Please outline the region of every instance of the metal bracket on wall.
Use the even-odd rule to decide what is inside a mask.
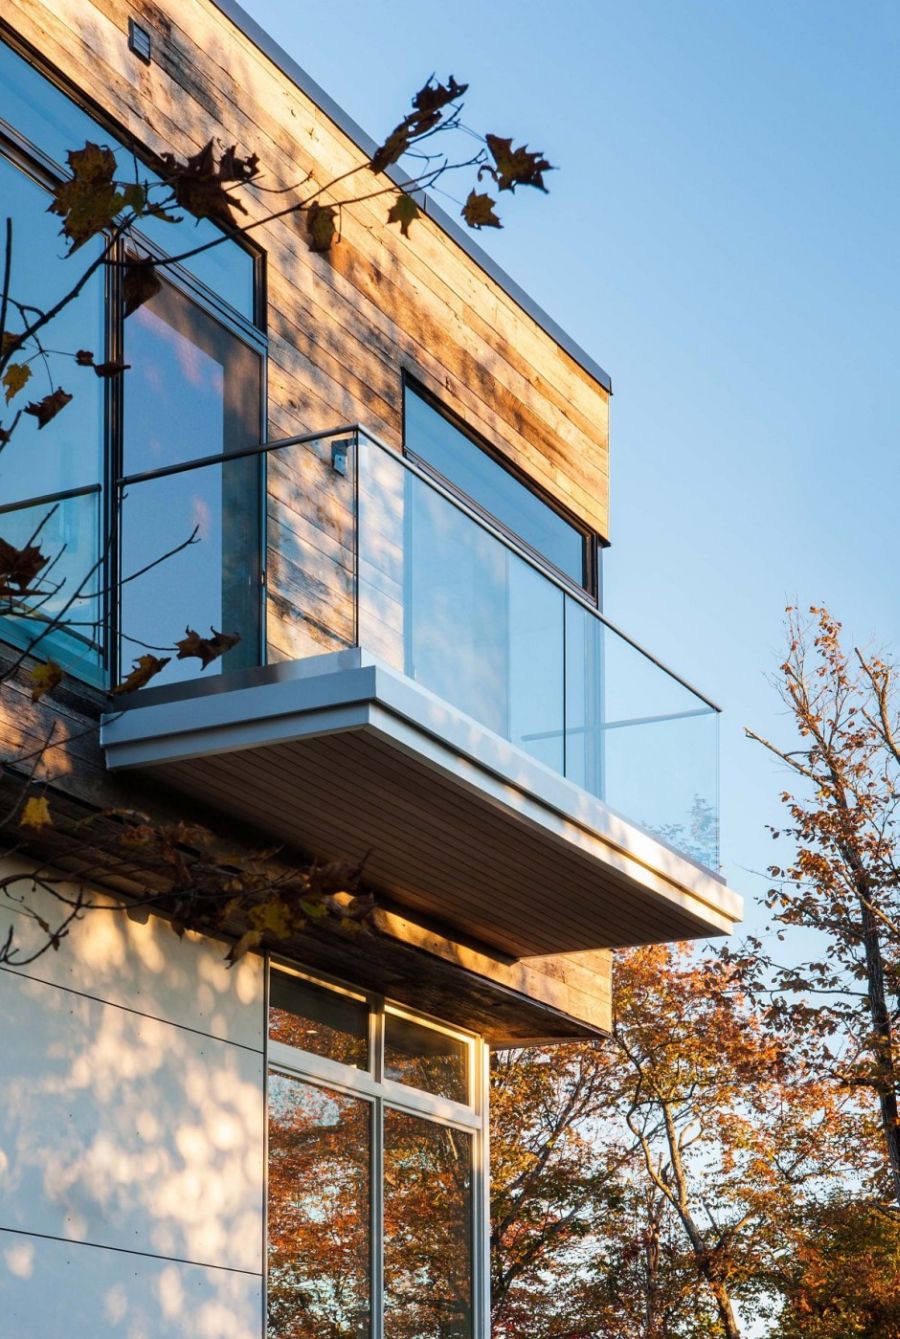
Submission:
[[[339,439],[332,442],[331,453],[331,463],[333,471],[342,476],[347,476],[348,460],[348,454],[353,441],[349,439]]]

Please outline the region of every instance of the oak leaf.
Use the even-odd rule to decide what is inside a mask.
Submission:
[[[10,364],[6,369],[1,380],[5,390],[5,398],[7,405],[17,393],[22,390],[32,376],[31,367],[26,363],[20,364]]]
[[[554,169],[540,152],[530,152],[525,144],[514,150],[511,137],[506,139],[487,133],[486,142],[497,167],[484,169],[492,175],[500,190],[515,190],[516,185],[531,185],[547,193],[543,181],[543,172]]]
[[[493,210],[497,202],[487,194],[472,189],[461,211],[462,216],[469,227],[476,229],[489,226],[498,228],[502,228],[502,222]]]
[[[267,901],[251,909],[246,918],[252,928],[280,939],[287,939],[304,926],[304,919],[297,911],[279,899],[275,898]]]
[[[122,187],[123,205],[132,210],[135,214],[140,216],[147,210],[148,202],[148,186],[141,183],[132,183]],[[153,210],[154,214],[162,215],[162,211]]]
[[[52,824],[52,819],[47,798],[43,796],[33,796],[28,798],[24,806],[19,822],[19,826],[31,828],[36,831],[40,831],[44,827]]]
[[[453,102],[466,92],[468,85],[458,84],[452,75],[447,85],[433,82],[433,75],[412,99],[413,109],[392,131],[372,155],[369,166],[376,173],[384,171],[398,161],[409,148],[413,140],[439,125],[444,107]]]
[[[0,537],[0,595],[9,595],[14,587],[21,593],[30,591],[39,573],[49,560],[37,545],[27,544],[24,548],[19,548]]]
[[[236,633],[226,633],[210,628],[211,636],[207,638],[202,637],[194,630],[188,627],[184,638],[175,643],[177,650],[177,659],[196,657],[201,660],[201,669],[205,670],[208,665],[240,642],[241,636]]]
[[[57,416],[66,405],[72,400],[73,396],[60,387],[38,401],[25,406],[25,413],[37,418],[39,431]]]
[[[310,250],[316,253],[325,253],[330,249],[336,234],[336,210],[330,206],[323,206],[314,201],[306,212],[307,241]]]
[[[301,899],[299,903],[300,907],[306,916],[313,920],[325,918],[328,914],[328,907],[321,901],[313,902],[307,899]]]
[[[111,225],[124,204],[124,196],[113,181],[116,168],[115,156],[109,148],[87,141],[83,149],[70,151],[67,156],[72,174],[71,178],[58,184],[53,191],[53,200],[47,210],[63,218],[61,232],[71,242],[70,255],[93,237]]]
[[[157,657],[147,653],[137,658],[133,663],[133,667],[125,679],[114,687],[111,691],[113,695],[119,695],[136,691],[144,686],[164,668],[170,662],[170,657]]]
[[[372,171],[376,173],[382,172],[397,162],[409,148],[413,134],[414,116],[408,116],[389,134],[384,143],[379,146],[371,157],[369,165]]]
[[[62,668],[53,660],[48,661],[35,667],[31,673],[31,694],[33,702],[38,702],[46,694],[53,691],[61,683],[64,676]]]
[[[387,219],[388,223],[400,223],[402,236],[408,236],[410,224],[419,217],[421,212],[415,200],[407,193],[401,192],[389,211]]]

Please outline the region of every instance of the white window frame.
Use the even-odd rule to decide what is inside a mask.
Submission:
[[[368,1041],[368,1066],[366,1070],[317,1055],[269,1038],[267,1024],[265,1048],[266,1096],[266,1127],[268,1131],[268,1075],[273,1072],[364,1099],[371,1105],[370,1226],[370,1339],[384,1339],[383,1132],[385,1106],[471,1135],[471,1188],[470,1247],[472,1266],[473,1339],[490,1339],[490,1323],[489,1078],[489,1051],[484,1039],[372,992],[269,958],[266,976],[266,1019],[269,1011],[269,985],[272,968],[307,981],[312,985],[365,1002],[369,1006]],[[385,1013],[402,1017],[466,1044],[468,1052],[467,1081],[470,1101],[462,1104],[383,1077]],[[268,1150],[265,1171],[265,1214],[263,1288],[263,1331],[265,1335],[268,1311]]]

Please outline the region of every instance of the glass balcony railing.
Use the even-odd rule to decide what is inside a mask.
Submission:
[[[193,536],[173,557],[123,588],[120,612],[121,658],[126,665],[141,644],[165,645],[186,626],[240,631],[243,641],[222,668],[292,659],[357,645],[706,867],[718,866],[718,709],[619,632],[564,579],[555,577],[419,467],[354,427],[280,442],[235,457],[207,459],[120,481],[120,549],[123,574],[143,569],[155,556]],[[254,539],[263,490],[260,461],[266,460],[266,559],[263,563]],[[198,662],[172,662],[159,681],[196,676]]]

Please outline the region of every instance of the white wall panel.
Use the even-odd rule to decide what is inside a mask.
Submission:
[[[146,1258],[137,1255],[0,1232],[0,1334],[5,1339],[261,1339],[261,1279],[244,1274]]]
[[[166,922],[151,916],[142,924],[116,909],[89,912],[75,924],[58,952],[49,951],[21,971],[29,976],[71,988],[112,1003],[126,1005],[148,1015],[261,1050],[264,1043],[264,968],[262,958],[250,954],[231,970],[224,962],[227,945],[192,933],[179,939]],[[45,935],[34,922],[14,913],[6,902],[0,900],[0,939],[5,938],[8,925],[13,925],[17,943],[26,951],[44,941]],[[51,894],[28,888],[27,901],[54,926],[61,920],[61,907]],[[29,869],[22,862],[2,861],[0,867],[3,874]],[[92,899],[116,907],[112,901],[98,892]]]
[[[262,1265],[262,1204],[264,1148],[264,1075],[260,1053],[5,971],[0,971],[0,1014],[4,1021],[0,1068],[0,1226],[258,1272]]]

